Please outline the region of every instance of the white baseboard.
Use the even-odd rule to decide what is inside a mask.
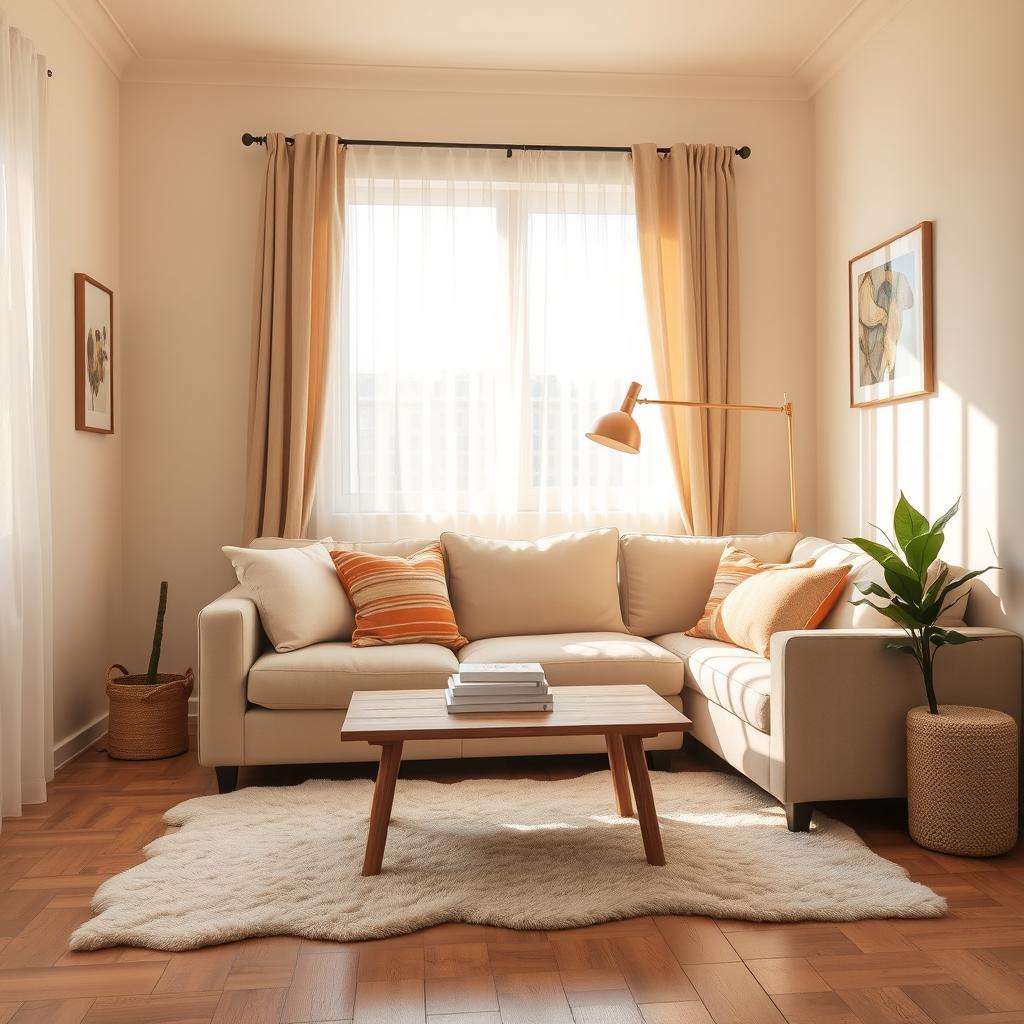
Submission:
[[[54,771],[58,770],[85,751],[107,733],[108,714],[104,712],[93,721],[55,745],[53,758],[54,762]]]
[[[103,713],[92,722],[55,745],[53,757],[55,772],[88,749],[108,732],[108,713]],[[198,716],[198,698],[192,696],[189,700],[188,713],[190,718]]]

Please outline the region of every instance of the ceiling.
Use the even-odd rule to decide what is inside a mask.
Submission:
[[[807,85],[885,13],[901,4],[887,0],[511,0],[237,0],[59,0],[94,37],[101,36],[121,74],[146,78],[180,63],[215,65],[261,64],[404,69],[456,69],[513,72],[790,80]]]

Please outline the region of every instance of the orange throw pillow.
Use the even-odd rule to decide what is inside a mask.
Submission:
[[[341,583],[355,611],[355,628],[352,634],[352,647],[429,643],[457,650],[468,643],[457,625],[449,598],[440,543],[435,543],[407,558],[384,556],[359,552],[332,552],[331,556]]]
[[[751,577],[735,588],[722,602],[717,613],[717,627],[735,645],[755,652],[766,658],[770,656],[771,637],[775,633],[790,630],[815,629],[836,604],[844,589],[851,564],[830,567],[813,567],[766,571]]]
[[[814,565],[813,559],[800,563],[767,563],[739,548],[727,545],[723,552],[714,580],[712,590],[701,618],[686,634],[693,637],[731,642],[718,623],[718,613],[723,600],[737,587],[752,576],[770,570],[788,570],[794,568],[806,568]]]

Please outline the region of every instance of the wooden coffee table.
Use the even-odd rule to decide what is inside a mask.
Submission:
[[[382,747],[372,802],[362,875],[380,874],[404,741],[409,740],[491,738],[526,736],[605,735],[617,810],[622,817],[638,817],[647,859],[652,866],[666,864],[642,740],[666,732],[686,732],[693,723],[645,685],[569,686],[552,688],[553,708],[551,712],[447,714],[443,690],[362,691],[354,693],[340,733],[341,740],[365,741]],[[630,783],[638,814],[634,815],[630,795]]]

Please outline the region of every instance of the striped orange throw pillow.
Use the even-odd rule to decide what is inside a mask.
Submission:
[[[440,543],[435,543],[407,558],[377,555],[360,552],[332,552],[331,556],[341,583],[355,612],[355,628],[352,634],[352,647],[361,647],[423,643],[437,644],[456,650],[469,643],[458,628],[449,598]]]
[[[721,625],[720,610],[723,600],[740,584],[751,577],[768,570],[813,567],[814,559],[799,563],[766,563],[741,549],[727,545],[722,555],[715,577],[711,593],[701,618],[686,634],[693,637],[731,642],[730,638]]]

